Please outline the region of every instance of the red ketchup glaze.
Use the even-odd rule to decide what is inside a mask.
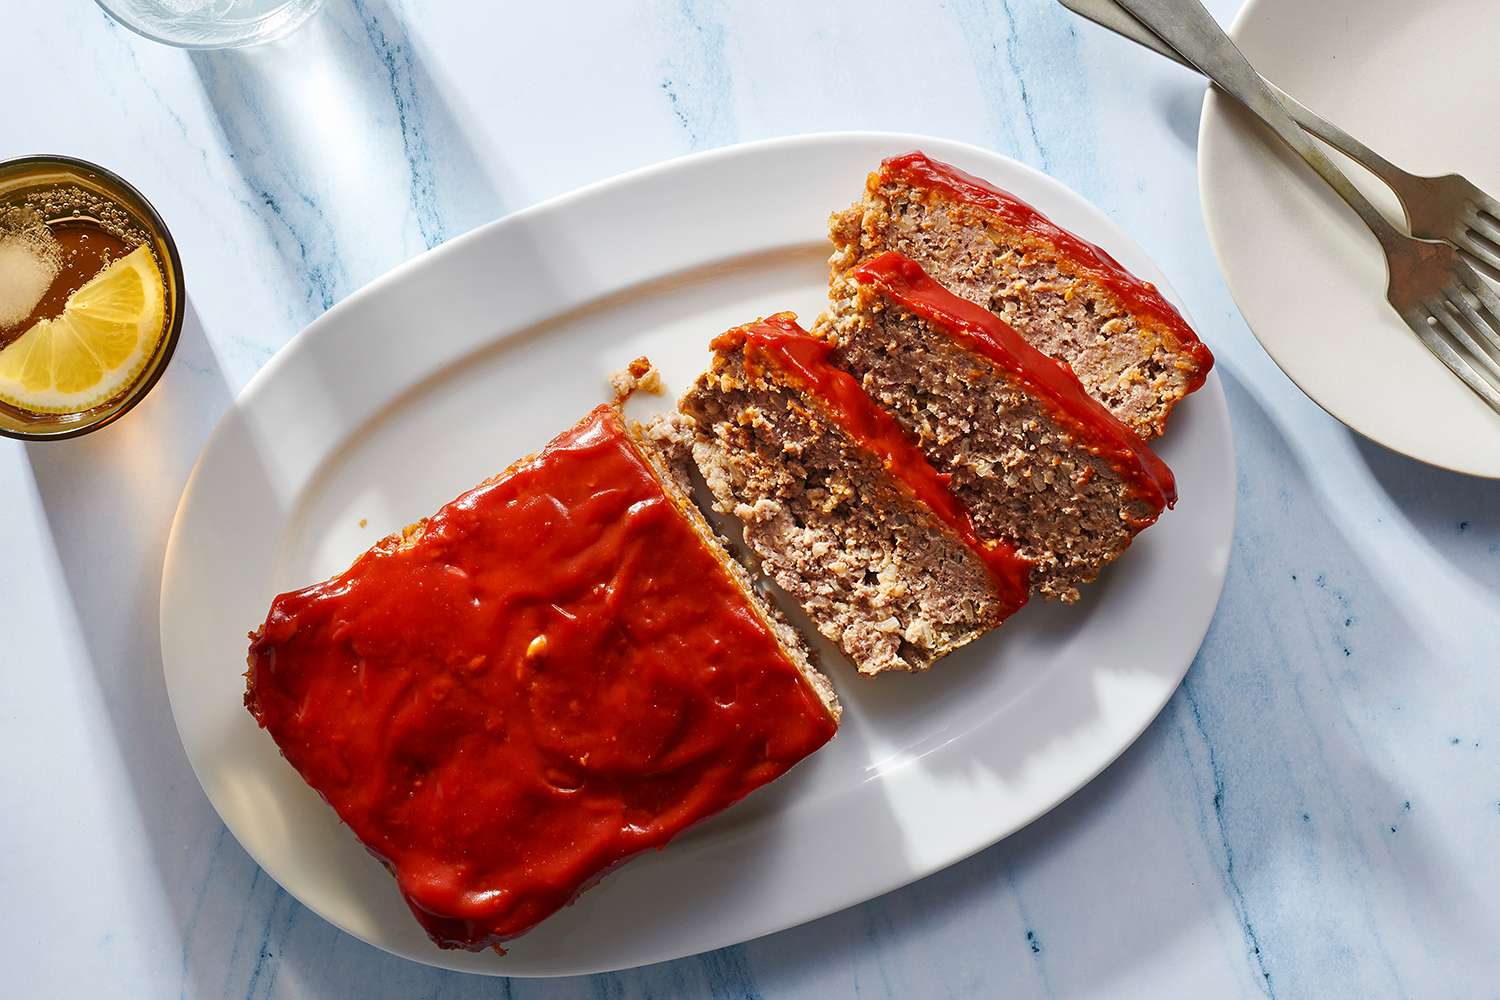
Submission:
[[[1188,385],[1188,393],[1201,388],[1213,363],[1213,356],[1175,308],[1160,293],[1154,285],[1131,274],[1105,250],[1061,228],[1030,205],[990,183],[950,165],[931,159],[918,150],[882,161],[881,175],[915,187],[940,190],[958,199],[999,215],[1007,223],[1052,244],[1074,267],[1110,290],[1131,314],[1151,317],[1172,332],[1200,364]]]
[[[1175,479],[1170,469],[1139,437],[1085,390],[1067,363],[1039,352],[995,314],[946,290],[911,259],[894,252],[886,252],[854,268],[850,273],[862,284],[871,286],[989,360],[1017,380],[1092,453],[1106,460],[1137,496],[1158,510],[1176,503]]]
[[[608,869],[644,849],[660,847],[685,828],[777,777],[832,737],[836,724],[720,563],[666,494],[611,407],[601,407],[535,457],[444,506],[409,550],[387,538],[326,583],[278,596],[251,647],[246,705],[296,769],[393,873],[414,914],[439,945],[477,950],[520,934],[567,903]]]
[[[834,365],[830,359],[833,346],[808,334],[796,323],[794,313],[780,313],[722,334],[710,344],[714,351],[731,350],[744,343],[746,370],[754,375],[755,366],[770,363],[796,386],[816,397],[834,423],[860,447],[876,455],[889,473],[948,526],[982,558],[996,584],[1007,616],[1022,607],[1028,598],[1031,563],[1004,542],[980,540],[967,511],[951,492],[949,477],[938,472],[895,419],[871,399],[853,376]]]

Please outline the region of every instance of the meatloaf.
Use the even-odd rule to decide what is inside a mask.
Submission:
[[[610,869],[779,776],[833,736],[840,711],[827,681],[811,667],[801,639],[755,592],[686,495],[654,442],[626,427],[617,407],[603,406],[530,457],[366,552],[345,572],[324,583],[280,595],[251,639],[245,705],[295,768],[393,875],[411,910],[439,946],[477,950],[513,938],[563,906]]]
[[[830,345],[808,335],[788,312],[729,331],[712,342],[713,363],[682,398],[679,408],[694,421],[692,453],[718,508],[743,522],[745,539],[775,583],[799,602],[821,634],[839,645],[862,674],[923,669],[1001,622],[1027,599],[1029,566],[1004,544],[984,544],[943,480],[890,416],[873,403],[854,379],[829,361]]]
[[[1077,601],[1078,585],[1091,580],[1175,499],[1174,476],[1148,445],[1089,395],[1067,366],[1038,352],[997,316],[944,289],[910,259],[889,251],[852,268],[842,285],[845,295],[833,302],[826,331],[837,345],[832,359],[859,379],[862,387],[900,422],[950,484],[982,538],[1006,541],[1033,565],[1032,584],[1046,598]]]
[[[991,184],[917,152],[888,159],[868,177],[863,199],[830,219],[834,297],[848,268],[881,253],[895,250],[917,261],[932,277],[953,292],[996,313],[1041,352],[1068,362],[1089,392],[1145,439],[1159,436],[1174,405],[1202,385],[1212,365],[1212,356],[1179,314],[1152,285],[1132,275],[1102,249],[1062,229],[1027,204]]]

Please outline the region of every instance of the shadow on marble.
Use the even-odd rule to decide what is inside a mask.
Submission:
[[[399,30],[400,19],[387,0],[359,0],[358,6],[373,48],[384,54],[394,46],[386,38],[388,34],[400,37],[394,48],[405,59],[404,70],[426,147],[425,161],[432,177],[428,183],[440,217],[441,231],[429,245],[450,239],[523,207],[509,195],[520,187],[520,181],[507,165],[503,150],[473,145],[482,133],[465,123],[480,115],[493,114],[494,94],[466,95],[442,70],[441,54],[429,51],[422,36],[410,37]],[[394,56],[383,60],[394,79],[390,87],[396,90],[403,71],[391,68],[397,61]],[[413,191],[422,186],[413,178]]]
[[[392,5],[382,0],[331,1],[307,26],[280,42],[251,48],[191,52],[190,57],[231,158],[245,186],[245,206],[260,216],[283,265],[283,279],[304,323],[399,262],[508,211],[497,182],[508,180],[498,156],[478,153]]]
[[[1410,524],[1450,564],[1464,573],[1476,585],[1490,591],[1500,589],[1500,481],[1470,476],[1426,465],[1383,447],[1353,432],[1349,432],[1362,459],[1376,480]]]
[[[1170,130],[1188,150],[1197,150],[1206,85],[1200,78],[1183,73],[1174,76],[1171,82],[1154,88],[1150,100],[1160,107],[1162,115]]]
[[[1171,706],[1185,748],[1197,761],[1191,778],[1177,782],[1182,792],[1201,796],[1196,808],[1205,843],[1217,860],[1220,885],[1240,926],[1253,979],[1270,974],[1286,990],[1286,969],[1316,966],[1322,958],[1295,960],[1297,949],[1357,952],[1379,934],[1369,916],[1374,895],[1408,891],[1400,885],[1372,885],[1368,876],[1390,852],[1400,851],[1403,878],[1421,886],[1453,864],[1435,840],[1403,813],[1422,790],[1403,786],[1382,736],[1412,686],[1411,666],[1429,657],[1420,623],[1408,617],[1364,561],[1358,539],[1342,524],[1252,387],[1221,367],[1240,454],[1240,506],[1234,550],[1220,606],[1201,651]],[[1359,918],[1339,922],[1324,907],[1364,897]]]
[[[1002,841],[910,885],[811,923],[740,946],[763,994],[772,996],[808,980],[817,970],[829,967],[830,955],[842,955],[851,964],[874,953],[895,952],[902,947],[905,927],[920,929],[930,945],[943,940],[932,931],[946,927],[957,951],[945,960],[931,952],[914,960],[909,956],[879,961],[895,981],[885,983],[885,996],[955,995],[937,984],[947,965],[957,979],[967,975],[972,983],[1008,983],[1007,997],[1041,996],[1043,991],[1027,988],[1030,969],[1001,967],[1000,957],[1017,949],[1026,953],[1039,934],[1020,917],[1012,942],[999,940],[1000,928],[1018,917],[1017,875],[1072,851],[1113,847],[1092,836],[1151,767],[1161,738],[1159,722],[1096,779],[1037,820]],[[644,997],[662,980],[659,966],[617,974]],[[1059,903],[1084,910],[1094,905],[1087,893]],[[968,951],[972,935],[987,939],[982,950]],[[1098,995],[1110,995],[1108,985]]]
[[[115,424],[73,441],[27,445],[26,453],[75,610],[102,703],[108,711],[111,738],[129,776],[140,827],[149,842],[161,890],[182,934],[185,955],[199,889],[183,869],[184,851],[196,831],[222,827],[202,792],[183,752],[171,714],[162,673],[158,611],[163,551],[178,497],[200,449],[219,414],[229,405],[231,394],[190,298],[177,350],[165,374],[147,398]],[[184,989],[197,996],[216,992],[218,983],[205,978],[219,971],[185,967]],[[111,564],[141,566],[141,577],[123,582]],[[139,550],[123,550],[120,539],[138,540]]]

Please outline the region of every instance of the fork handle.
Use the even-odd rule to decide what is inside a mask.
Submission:
[[[1419,180],[1416,176],[1389,161],[1335,124],[1322,117],[1267,80],[1266,85],[1285,107],[1292,118],[1301,128],[1326,142],[1364,167],[1393,189],[1404,204],[1408,185]],[[1115,0],[1059,0],[1064,6],[1083,17],[1194,71],[1196,67],[1187,62],[1169,45],[1154,34]]]
[[[1416,180],[1416,176],[1389,161],[1335,124],[1322,117],[1267,80],[1266,85],[1285,107],[1292,118],[1301,128],[1326,142],[1354,160],[1388,185],[1404,200],[1404,185]],[[1138,20],[1116,0],[1059,0],[1063,5],[1077,14],[1191,70],[1197,70],[1171,47]]]
[[[1288,145],[1360,216],[1384,247],[1396,245],[1403,237],[1294,121],[1287,108],[1198,0],[1118,0],[1119,4],[1205,76],[1258,117]],[[1340,135],[1367,153],[1363,146],[1339,130]]]

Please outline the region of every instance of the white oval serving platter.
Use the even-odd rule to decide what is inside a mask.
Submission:
[[[184,492],[167,549],[160,604],[165,679],[184,746],[207,795],[241,844],[291,895],[338,927],[385,950],[436,966],[487,974],[537,976],[588,973],[656,962],[744,941],[844,908],[915,880],[991,844],[1044,813],[1097,774],[1138,737],[1173,692],[1199,648],[1222,586],[1234,522],[1235,474],[1227,406],[1217,376],[1179,409],[1160,451],[1176,472],[1182,499],[1074,607],[1036,604],[925,675],[863,679],[826,646],[824,660],[847,710],[838,738],[774,785],[617,872],[500,954],[441,951],[426,939],[385,872],[286,763],[242,706],[247,631],[261,622],[273,595],[340,572],[361,550],[547,441],[608,395],[607,376],[640,354],[655,360],[675,393],[708,363],[707,340],[729,326],[785,308],[812,320],[825,299],[826,215],[858,197],[865,175],[883,156],[918,148],[1010,189],[1171,293],[1163,277],[1137,246],[1083,199],[1044,175],[983,149],[923,136],[860,133],[815,135],[749,144],[687,157],[597,184],[490,224],[414,259],[335,306],[292,340],[248,385],[212,435]]]

